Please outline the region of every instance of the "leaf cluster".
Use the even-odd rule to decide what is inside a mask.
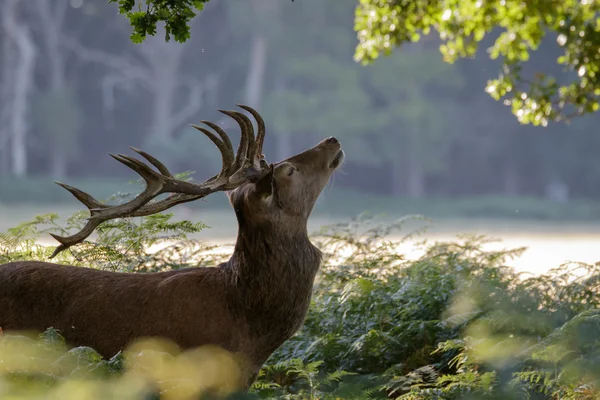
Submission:
[[[502,60],[500,76],[489,81],[486,90],[496,100],[504,98],[520,122],[546,126],[549,121],[569,119],[574,116],[597,111],[600,107],[600,82],[599,78],[600,66],[600,5],[597,1],[561,0],[537,0],[533,1],[507,0],[502,2],[474,0],[361,0],[356,12],[355,27],[359,41],[354,58],[364,63],[373,62],[381,53],[390,54],[394,48],[402,46],[405,42],[416,42],[433,31],[437,32],[441,41],[440,50],[445,61],[452,63],[461,58],[475,56],[481,43],[490,35],[494,40],[493,45],[487,49],[490,58]],[[531,77],[524,73],[524,65],[529,59],[531,54],[547,39],[555,39],[561,55],[555,61],[567,70],[570,83],[561,82],[559,78],[537,70]]]
[[[196,11],[202,11],[208,0],[110,0],[109,3],[118,3],[119,13],[125,15],[128,19],[133,29],[130,38],[133,43],[142,43],[148,35],[153,36],[156,34],[157,23],[163,22],[165,27],[165,40],[169,41],[172,35],[176,42],[182,43],[190,38],[190,22],[196,15]]]

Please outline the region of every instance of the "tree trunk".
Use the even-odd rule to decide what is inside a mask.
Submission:
[[[29,8],[29,12],[37,18],[34,23],[40,31],[40,39],[46,59],[44,71],[48,84],[44,89],[45,94],[58,101],[63,99],[68,90],[66,78],[66,58],[65,49],[61,40],[65,24],[66,13],[69,7],[69,0],[55,0],[35,3],[26,1],[25,3]],[[76,139],[76,132],[65,130],[61,123],[49,125],[44,119],[38,122],[47,130],[43,133],[47,136],[46,146],[49,152],[48,158],[50,173],[53,178],[62,180],[66,176],[70,153],[68,149]],[[77,109],[71,112],[77,113]],[[72,116],[63,116],[67,118]]]
[[[394,197],[402,197],[405,192],[405,184],[404,186],[405,178],[405,163],[400,159],[396,158],[396,159],[392,161],[391,182],[391,192]]]
[[[12,74],[14,71],[13,62],[16,57],[13,55],[14,49],[9,40],[3,40],[0,42],[2,54],[0,68],[0,104],[8,105],[4,107],[0,107],[0,176],[5,176],[9,174],[9,150],[7,145],[10,140],[10,131],[7,129],[10,121],[11,101],[13,85]]]
[[[503,181],[503,191],[504,195],[509,196],[518,196],[518,179],[517,170],[515,164],[510,158],[505,164],[503,174],[504,172]]]
[[[183,55],[183,45],[175,43],[165,43],[163,39],[159,37],[153,37],[148,42],[143,44],[138,48],[139,52],[145,59],[148,70],[148,74],[154,77],[151,88],[152,96],[152,112],[150,140],[159,143],[163,143],[171,139],[174,133],[175,127],[173,123],[174,115],[174,111],[173,107],[181,73],[179,70]]]
[[[35,48],[28,28],[23,26],[18,35],[18,46],[20,51],[19,64],[19,69],[16,75],[15,87],[15,95],[13,105],[12,127],[13,131],[12,149],[13,165],[12,171],[15,176],[22,177],[26,175],[28,163],[26,144],[27,146],[28,116],[30,107],[28,99],[33,88],[33,78],[35,54]]]
[[[289,157],[293,154],[292,141],[292,137],[287,129],[280,129],[277,133],[276,147],[275,152],[277,160],[281,160],[285,159]],[[286,91],[286,84],[284,78],[279,77],[275,84],[275,91]]]
[[[27,173],[27,151],[26,147],[28,126],[27,120],[30,108],[28,99],[33,88],[33,77],[35,62],[35,46],[27,25],[17,23],[16,10],[19,0],[7,0],[3,21],[6,35],[15,43],[18,53],[14,78],[14,88],[12,102],[12,109],[9,122],[9,131],[11,135],[11,173],[17,177],[24,177]]]
[[[400,159],[394,160],[392,164],[392,188],[392,195],[395,197],[401,197],[405,195],[414,199],[419,199],[425,197],[425,175],[422,164],[416,159],[418,158],[409,155],[407,163]]]
[[[417,136],[418,134],[414,132],[409,132],[408,142],[406,159],[407,158],[407,191],[409,198],[418,199],[425,197],[425,171],[420,149],[421,147],[419,141],[421,138]]]
[[[171,122],[172,112],[172,106],[174,99],[174,94],[176,82],[171,76],[162,73],[157,79],[158,79],[157,85],[153,94],[153,100],[151,129],[151,140],[155,141],[159,143],[168,141],[173,135]]]
[[[57,143],[54,147],[52,154],[51,161],[51,173],[52,179],[57,180],[61,180],[67,175],[68,158],[63,145]]]
[[[51,92],[64,94],[67,91],[65,79],[65,66],[62,52],[58,45],[58,40],[48,40],[48,49],[50,81],[50,90]],[[65,149],[70,144],[65,142],[65,140],[77,140],[69,135],[59,135],[53,138],[53,149],[50,162],[52,179],[62,180],[66,177],[69,160],[69,155]]]
[[[259,107],[262,99],[262,95],[264,84],[264,77],[266,68],[267,46],[267,41],[263,34],[256,34],[253,40],[247,79],[246,90],[246,103],[252,107]]]
[[[407,186],[408,195],[410,198],[417,199],[423,198],[425,195],[425,175],[423,165],[416,152],[413,151],[409,153],[408,159],[409,163],[408,167]]]
[[[53,150],[51,154],[50,165],[50,171],[52,179],[57,180],[64,180],[67,174],[68,161],[69,161],[68,157],[65,151],[64,144],[62,143],[57,143],[53,146]]]

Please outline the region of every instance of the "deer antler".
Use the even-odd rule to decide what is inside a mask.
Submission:
[[[143,157],[159,171],[156,171],[140,160],[123,154],[109,154],[114,158],[139,174],[146,183],[146,188],[132,200],[124,204],[111,206],[102,203],[90,195],[76,188],[60,182],[55,182],[70,192],[90,210],[90,216],[85,226],[76,234],[66,237],[51,234],[60,244],[53,253],[50,258],[88,238],[98,226],[106,221],[117,218],[146,216],[160,212],[179,204],[196,200],[214,192],[235,189],[245,182],[258,179],[266,169],[268,165],[262,153],[265,131],[265,122],[257,111],[248,106],[238,104],[238,106],[246,110],[256,119],[258,131],[255,139],[252,121],[245,115],[236,111],[218,110],[237,121],[241,131],[241,138],[235,157],[230,139],[223,129],[211,122],[202,120],[201,122],[214,130],[219,136],[202,127],[191,125],[196,129],[204,133],[218,148],[222,157],[222,167],[219,173],[201,184],[193,183],[175,179],[166,166],[149,154],[139,149],[130,148]],[[163,193],[172,193],[166,199],[154,201],[150,201]]]

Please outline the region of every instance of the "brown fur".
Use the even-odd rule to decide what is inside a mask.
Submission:
[[[144,337],[162,337],[172,340],[184,349],[210,344],[215,344],[243,356],[250,367],[245,370],[242,386],[247,388],[266,359],[301,327],[309,306],[314,279],[321,261],[321,254],[311,243],[307,234],[307,220],[318,197],[333,172],[343,160],[341,145],[331,137],[303,153],[274,165],[270,173],[254,183],[247,183],[228,194],[237,216],[239,229],[234,253],[228,261],[215,268],[195,268],[148,274],[119,273],[41,262],[16,262],[0,266],[0,326],[5,330],[29,330],[42,331],[51,326],[59,329],[70,344],[91,346],[106,357],[112,356],[136,339]]]

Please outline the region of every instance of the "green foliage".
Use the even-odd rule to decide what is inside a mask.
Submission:
[[[97,236],[95,241],[86,241],[60,254],[52,261],[115,271],[142,272],[153,272],[168,269],[177,269],[202,263],[206,265],[214,264],[218,256],[206,253],[214,248],[187,238],[187,234],[199,232],[207,226],[201,223],[193,223],[185,221],[172,222],[173,213],[163,213],[146,217],[117,219],[103,224],[96,229]],[[0,263],[25,260],[47,260],[53,251],[53,246],[43,246],[38,244],[40,239],[47,238],[49,233],[64,235],[81,229],[89,216],[89,211],[81,211],[74,214],[65,221],[64,226],[58,223],[58,214],[54,213],[37,216],[31,221],[10,229],[5,233],[0,233]],[[120,194],[109,200],[114,201],[116,197],[123,200],[132,196],[131,194]]]
[[[503,2],[468,0],[435,0],[361,0],[356,12],[355,28],[359,41],[354,58],[365,63],[373,62],[380,53],[390,54],[393,48],[401,46],[407,42],[416,42],[435,29],[443,42],[440,48],[445,61],[452,63],[461,57],[474,57],[481,42],[491,34],[496,34],[494,43],[488,50],[490,58],[502,60],[502,71],[498,78],[489,81],[486,90],[495,99],[505,98],[520,122],[545,126],[550,121],[597,111],[600,107],[600,55],[597,50],[600,43],[600,3],[596,1],[567,0],[533,1],[508,0]],[[555,39],[562,53],[555,61],[576,75],[571,83],[561,83],[558,78],[538,71],[530,78],[523,73],[523,66],[529,59],[532,52],[538,49],[544,39]]]
[[[196,15],[196,11],[202,11],[205,5],[210,0],[138,0],[109,0],[109,3],[118,3],[120,14],[125,14],[129,20],[132,27],[133,31],[130,37],[133,43],[142,43],[148,34],[152,36],[156,34],[156,27],[158,22],[164,22],[165,26],[165,40],[169,41],[172,35],[176,41],[182,43],[190,38],[190,30],[189,23]]]
[[[593,399],[600,395],[598,387],[600,376],[600,273],[598,265],[570,264],[533,277],[522,276],[506,265],[524,249],[484,251],[485,237],[459,237],[453,242],[422,243],[424,255],[409,261],[395,250],[400,243],[385,240],[389,234],[402,229],[415,217],[404,218],[391,224],[376,225],[361,216],[347,223],[325,228],[312,239],[325,254],[324,265],[316,283],[311,308],[303,328],[270,357],[249,394],[233,398],[330,399],[563,399]],[[0,336],[0,394],[14,398],[75,397],[142,399],[158,390],[167,399],[199,385],[194,375],[187,375],[189,357],[168,354],[158,348],[126,351],[110,360],[103,360],[92,348],[67,349],[58,331],[50,329],[37,339],[8,335]],[[144,218],[137,224],[124,220],[103,228],[95,243],[87,243],[61,255],[63,262],[122,271],[149,271],[198,265],[198,244],[181,239],[202,227],[185,222],[173,224],[166,215],[154,218]],[[49,231],[63,232],[54,215],[41,216],[0,236],[0,262],[28,259],[45,259],[52,249],[35,244],[35,239]],[[143,248],[168,238],[177,241],[169,250],[151,254]],[[84,216],[77,214],[67,220],[66,229],[75,228]]]

